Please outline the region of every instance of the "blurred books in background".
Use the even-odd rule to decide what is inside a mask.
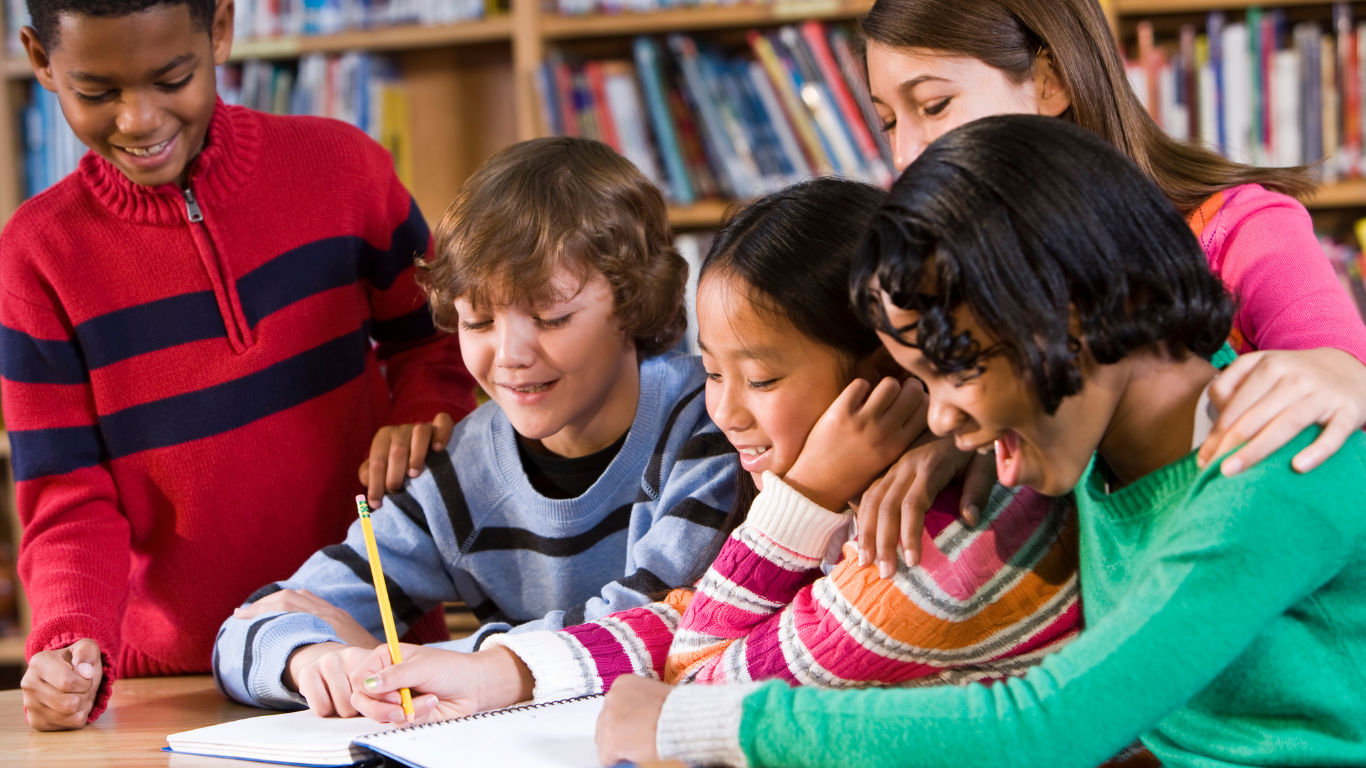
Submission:
[[[1203,30],[1192,24],[1182,25],[1176,38],[1156,42],[1153,22],[1138,23],[1136,42],[1129,52],[1127,67],[1130,82],[1155,119],[1175,138],[1200,142],[1237,161],[1269,166],[1291,166],[1318,163],[1314,171],[1325,181],[1362,176],[1363,127],[1366,120],[1366,22],[1353,22],[1350,3],[1333,3],[1331,24],[1310,20],[1290,25],[1284,11],[1251,8],[1236,22],[1219,10],[1208,14]]]
[[[538,72],[537,85],[545,126],[554,134],[598,139],[616,148],[662,188],[671,203],[688,204],[704,198],[751,199],[811,175],[835,173],[888,187],[893,179],[892,160],[850,48],[851,31],[814,22],[748,34],[746,49],[731,52],[684,34],[673,34],[664,39],[641,35],[632,42],[632,59],[584,60],[552,50]]]

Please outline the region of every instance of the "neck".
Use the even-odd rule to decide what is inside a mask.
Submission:
[[[1189,355],[1185,360],[1174,361],[1160,349],[1134,353],[1126,361],[1122,392],[1097,451],[1121,485],[1129,484],[1189,454],[1194,434],[1195,413],[1202,391],[1218,373],[1210,363],[1195,355]]]
[[[640,396],[640,377],[637,353],[622,355],[622,366],[612,386],[602,399],[601,406],[588,418],[576,423],[568,424],[556,433],[539,441],[541,449],[568,458],[575,458],[590,455],[610,446],[629,430],[634,420]]]

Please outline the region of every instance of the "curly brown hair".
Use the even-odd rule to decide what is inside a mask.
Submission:
[[[497,153],[472,176],[448,208],[435,231],[435,255],[429,262],[419,262],[419,277],[439,326],[452,331],[456,319],[454,301],[461,297],[480,309],[509,304],[543,305],[564,299],[550,279],[559,268],[567,269],[583,284],[600,273],[609,283],[614,297],[614,314],[622,329],[631,335],[642,359],[674,348],[687,329],[684,295],[688,266],[672,245],[672,234],[662,193],[631,163],[602,142],[558,136],[521,142]]]

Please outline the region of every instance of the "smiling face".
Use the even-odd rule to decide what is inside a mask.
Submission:
[[[867,68],[872,99],[892,148],[896,169],[905,170],[935,139],[954,128],[987,116],[1019,113],[1059,116],[1068,108],[1069,101],[1045,54],[1037,58],[1032,78],[1017,83],[1004,72],[974,58],[918,48],[893,48],[870,40],[867,46]]]
[[[741,464],[762,490],[762,472],[769,471],[782,476],[793,466],[813,426],[848,383],[849,362],[838,352],[803,335],[788,322],[753,307],[748,284],[721,271],[708,274],[699,286],[697,298],[699,344],[707,377],[705,393],[708,414],[739,452]]]
[[[155,186],[174,183],[183,187],[190,163],[202,149],[216,100],[215,64],[226,63],[231,46],[233,7],[231,0],[223,0],[217,5],[212,30],[197,29],[185,4],[164,4],[124,16],[102,17],[62,13],[53,49],[44,49],[30,28],[21,35],[41,85],[57,94],[62,111],[78,139],[112,164],[136,185]]]
[[[584,456],[611,445],[632,426],[640,391],[636,346],[615,320],[612,289],[599,272],[583,284],[566,269],[559,269],[552,280],[557,295],[567,297],[538,307],[520,304],[478,308],[463,298],[455,300],[460,348],[466,366],[492,400],[503,409],[517,433],[554,453],[569,457]]]
[[[959,450],[986,452],[995,448],[998,482],[1009,487],[1025,485],[1050,496],[1069,493],[1076,485],[1106,433],[1123,391],[1089,374],[1088,366],[1083,365],[1084,385],[1079,393],[1063,399],[1055,414],[1047,415],[1032,384],[1001,354],[981,359],[982,372],[944,373],[935,368],[919,350],[903,344],[885,332],[878,331],[884,345],[900,365],[925,383],[929,394],[928,425],[935,434],[953,437]],[[955,330],[969,332],[984,350],[994,343],[993,337],[976,322],[969,311],[960,308],[955,314]],[[882,304],[892,328],[906,328],[916,322],[918,314],[894,306],[883,293]]]

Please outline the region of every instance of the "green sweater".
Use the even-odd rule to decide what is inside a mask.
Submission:
[[[1357,432],[1333,458],[1306,476],[1292,471],[1289,460],[1319,433],[1315,426],[1260,464],[1231,479],[1196,467],[1194,453],[1108,496],[1094,462],[1076,491],[1081,535],[1081,578],[1086,628],[1081,637],[1021,678],[963,687],[845,691],[791,688],[780,682],[730,691],[680,690],[671,695],[660,724],[659,743],[690,728],[699,751],[675,755],[687,759],[746,759],[754,766],[1096,766],[1140,738],[1167,766],[1366,765],[1366,493],[1366,437]],[[740,723],[718,731],[716,714],[734,707]]]

